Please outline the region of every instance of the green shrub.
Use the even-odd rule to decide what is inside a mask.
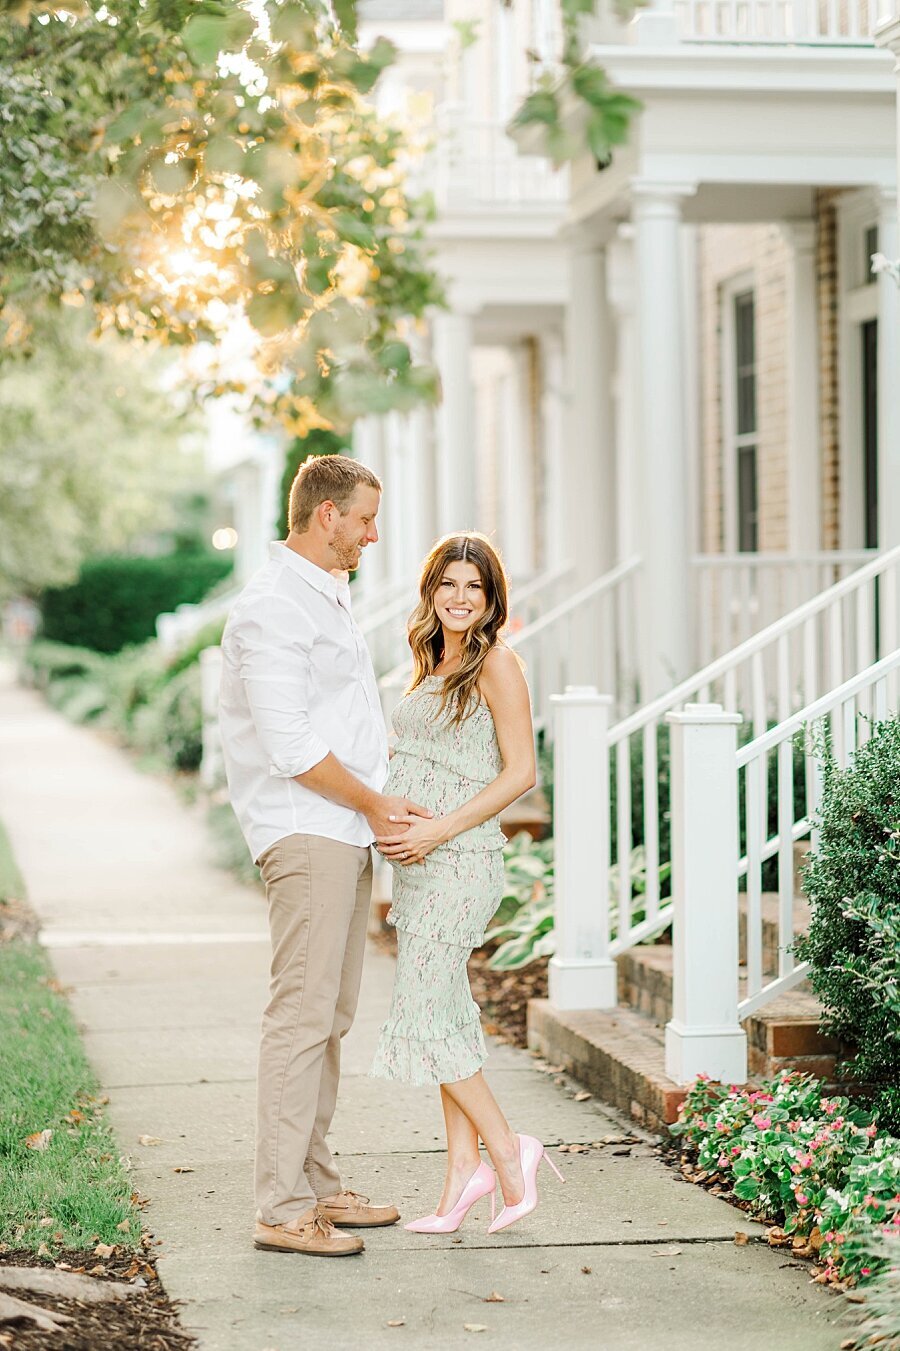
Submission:
[[[150,700],[137,710],[132,720],[130,742],[136,749],[163,756],[168,766],[179,771],[194,771],[199,769],[202,756],[202,727],[200,665],[196,663],[179,673],[158,690]]]
[[[841,770],[831,756],[824,757],[818,844],[804,871],[804,886],[811,905],[810,931],[795,944],[799,958],[811,964],[810,981],[824,1008],[823,1030],[856,1049],[847,1067],[864,1086],[881,1125],[900,1135],[900,912],[900,716],[874,726],[870,739],[858,749],[849,767]]]
[[[197,603],[231,571],[232,559],[226,554],[199,551],[169,554],[161,557],[119,557],[97,558],[84,563],[78,582],[69,587],[47,589],[41,599],[43,638],[106,653],[114,653],[131,644],[139,644],[154,636],[157,615],[175,610],[181,604]]]

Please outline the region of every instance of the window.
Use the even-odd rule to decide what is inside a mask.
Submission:
[[[863,272],[864,284],[875,284],[877,277],[872,271],[871,260],[873,255],[878,252],[878,228],[877,224],[866,228],[863,233],[864,256],[863,261]]]
[[[877,427],[878,396],[877,389],[877,319],[863,322],[860,329],[862,342],[862,397],[863,477],[864,542],[866,548],[878,548],[878,498],[877,465],[878,456]]]
[[[736,459],[737,544],[740,552],[754,552],[758,549],[757,413],[755,319],[755,304],[753,291],[747,291],[733,296],[735,390],[733,441]]]

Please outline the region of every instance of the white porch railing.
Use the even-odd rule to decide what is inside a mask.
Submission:
[[[878,0],[674,0],[681,38],[690,41],[740,43],[842,45],[871,45],[875,27],[879,17]]]
[[[615,937],[599,951],[594,937],[575,945],[582,964],[596,950],[601,962],[663,931],[673,920],[673,905],[660,876],[673,862],[670,825],[673,802],[663,774],[668,743],[668,715],[695,703],[706,705],[714,700],[733,714],[745,715],[754,738],[764,737],[771,721],[782,722],[816,702],[822,690],[836,689],[900,645],[900,547],[881,555],[709,665],[661,697],[602,732],[605,753],[597,758],[595,773],[576,787],[590,805],[582,808],[598,823],[594,833],[583,832],[574,847],[584,853],[584,868],[571,866],[571,875],[581,875],[587,867],[593,880],[588,900],[556,882],[559,911],[573,907],[583,917],[568,932],[595,933],[584,907],[609,907],[609,866],[619,862],[617,898],[600,930]],[[565,976],[565,963],[576,955],[557,949],[555,1001],[560,1008],[582,1007],[584,980]],[[645,888],[636,894],[629,860],[636,843],[644,846],[646,861]],[[816,802],[815,763],[810,758],[806,766],[806,800]],[[760,787],[755,809],[764,812]],[[562,698],[558,716],[565,717],[566,700]],[[608,718],[607,704],[594,716]],[[566,831],[564,817],[558,817],[560,834]]]
[[[616,692],[617,708],[628,703],[637,681],[637,633],[638,611],[637,594],[640,560],[633,557],[565,598],[532,623],[510,635],[508,642],[526,663],[537,730],[553,731],[550,724],[551,697],[576,679],[589,675],[602,682],[602,688]]]
[[[418,186],[432,189],[439,210],[457,212],[475,208],[499,209],[520,206],[545,207],[562,206],[568,196],[568,173],[564,170],[556,170],[545,158],[520,154],[501,123],[470,119],[463,105],[445,105],[436,115],[434,148],[414,175]]]
[[[737,715],[723,713],[719,705],[694,705],[671,717],[673,740],[673,856],[675,864],[673,943],[673,1016],[666,1029],[666,1074],[678,1084],[690,1081],[700,1073],[740,1083],[747,1078],[746,1035],[741,1022],[804,979],[809,967],[794,960],[794,842],[809,834],[819,796],[807,797],[801,808],[794,798],[794,740],[802,734],[808,754],[810,737],[828,722],[837,763],[845,767],[875,722],[897,711],[900,686],[900,648],[739,750],[735,747]],[[763,966],[762,867],[769,858],[778,860],[778,971],[766,978]],[[747,937],[746,994],[740,998],[741,971],[738,958],[739,884],[743,875],[747,884]],[[776,755],[776,830],[770,831],[763,806],[769,755]],[[739,858],[738,828],[742,773],[746,856]]]
[[[706,665],[809,600],[877,556],[876,549],[801,553],[742,553],[697,555],[692,561],[697,607],[697,665]]]

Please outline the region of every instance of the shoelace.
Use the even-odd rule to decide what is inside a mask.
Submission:
[[[304,1234],[308,1229],[313,1231],[312,1238],[317,1231],[324,1238],[329,1238],[333,1236],[335,1232],[334,1226],[328,1219],[319,1205],[317,1205],[314,1212],[312,1219],[304,1225]]]
[[[339,1196],[348,1198],[349,1201],[354,1201],[365,1206],[370,1203],[370,1198],[354,1191],[346,1188]]]

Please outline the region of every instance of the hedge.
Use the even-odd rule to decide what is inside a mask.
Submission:
[[[154,636],[157,615],[175,610],[179,605],[197,603],[232,570],[232,560],[229,555],[203,551],[183,552],[157,557],[102,557],[85,562],[78,581],[69,587],[47,589],[41,599],[43,638],[113,654],[130,645],[141,643]]]

